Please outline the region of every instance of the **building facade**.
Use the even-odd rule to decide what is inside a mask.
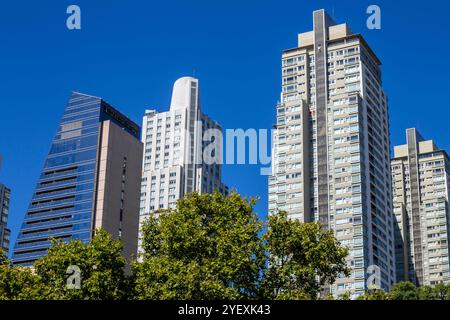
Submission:
[[[425,140],[416,129],[412,128],[406,131],[407,144],[394,147],[394,157],[391,162],[393,187],[393,202],[396,221],[395,235],[397,270],[397,281],[410,281],[418,285],[434,285],[440,283],[450,283],[450,264],[449,260],[450,250],[449,244],[450,238],[449,230],[450,226],[449,198],[450,182],[450,159],[447,153],[436,146],[432,140]]]
[[[380,61],[361,35],[353,33],[347,24],[337,24],[322,10],[313,12],[313,31],[299,34],[297,48],[285,50],[282,55],[282,85],[281,100],[278,104],[272,155],[272,174],[269,178],[269,215],[282,210],[287,211],[290,217],[306,222],[319,221],[324,228],[333,230],[338,240],[349,248],[348,264],[351,269],[350,277],[340,277],[334,285],[328,288],[336,296],[349,292],[354,299],[374,283],[387,291],[395,281],[394,226],[392,207],[390,167],[390,147],[387,98],[383,91],[381,79]]]
[[[10,231],[7,227],[9,211],[10,199],[11,190],[2,184],[0,184],[0,247],[7,256],[9,252],[10,238]]]
[[[174,83],[170,108],[168,112],[158,112],[154,110],[147,110],[143,118],[143,127],[142,141],[144,145],[143,166],[141,192],[140,215],[141,223],[158,209],[167,209],[174,208],[178,199],[191,192],[206,193],[212,193],[215,189],[224,194],[228,194],[228,189],[221,181],[222,139],[222,131],[221,126],[201,111],[199,99],[199,80],[191,77],[182,77]]]
[[[73,92],[70,97],[39,178],[14,248],[13,263],[17,265],[29,265],[47,253],[51,237],[65,241],[76,239],[88,243],[92,238],[96,229],[104,229],[123,242],[124,247],[123,252],[128,261],[136,257],[139,214],[139,195],[142,159],[142,144],[140,140],[140,127],[102,99],[81,93]]]

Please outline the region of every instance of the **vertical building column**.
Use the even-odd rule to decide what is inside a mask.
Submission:
[[[311,197],[310,186],[311,182],[310,149],[310,138],[311,140],[310,131],[310,118],[309,104],[302,101],[301,105],[302,113],[302,162],[303,170],[302,175],[303,197],[303,212],[304,222],[313,222],[314,218],[311,209]]]
[[[414,252],[414,260],[416,280],[417,285],[423,285],[423,263],[422,242],[420,214],[420,188],[418,162],[417,153],[418,155],[417,138],[415,129],[407,129],[407,140],[408,154],[410,178],[411,202],[411,212],[413,232],[412,233]]]
[[[187,139],[189,139],[187,147],[188,157],[187,170],[186,175],[185,194],[195,191],[196,181],[196,177],[195,173],[197,166],[198,158],[198,129],[202,130],[198,126],[199,117],[198,110],[198,86],[196,81],[190,81],[189,95],[190,97],[189,104],[189,108],[187,114],[187,119],[186,123],[187,127],[187,132],[189,132]]]
[[[327,79],[327,52],[326,48],[327,34],[326,13],[322,10],[315,11],[313,15],[314,19],[314,40],[315,62],[316,96],[316,114],[317,136],[317,164],[318,174],[317,178],[318,186],[318,219],[324,228],[329,228],[329,207],[328,164],[327,109],[327,92],[328,88]]]

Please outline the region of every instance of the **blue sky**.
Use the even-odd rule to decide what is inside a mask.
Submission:
[[[15,239],[53,136],[71,89],[102,97],[140,124],[144,108],[168,109],[173,81],[182,76],[194,75],[200,79],[202,110],[227,128],[270,128],[275,120],[275,107],[281,87],[280,60],[282,50],[296,46],[297,33],[312,30],[312,10],[324,8],[340,23],[347,22],[354,32],[362,34],[382,61],[384,88],[389,97],[391,140],[393,144],[404,143],[406,127],[417,127],[426,138],[433,138],[440,147],[450,151],[448,128],[450,117],[448,100],[450,65],[450,34],[449,3],[445,1],[427,1],[426,6],[416,1],[318,1],[230,0],[188,1],[82,0],[62,1],[41,0],[37,1],[10,1],[2,3],[0,15],[0,152],[4,159],[0,174],[0,181],[13,189],[9,224]],[[259,167],[254,165],[226,165],[223,170],[224,181],[244,195],[258,195],[261,199],[255,209],[263,217],[267,209],[267,177],[259,175]],[[66,27],[66,8],[71,4],[79,4],[82,14],[82,31],[69,31]],[[382,30],[369,30],[366,26],[366,9],[371,3],[381,6]]]

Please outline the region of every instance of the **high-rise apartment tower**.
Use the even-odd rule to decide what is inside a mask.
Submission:
[[[219,124],[200,111],[199,96],[199,80],[191,77],[182,77],[174,83],[170,108],[168,112],[158,112],[154,110],[147,110],[143,118],[143,126],[142,141],[144,145],[143,167],[141,191],[141,202],[140,207],[141,223],[151,214],[160,209],[174,208],[178,199],[191,192],[206,193],[212,193],[215,189],[223,194],[228,194],[228,189],[221,181],[222,130]]]
[[[424,140],[416,129],[412,128],[406,130],[406,136],[407,144],[394,147],[394,157],[391,162],[393,186],[393,197],[394,213],[397,221],[395,232],[397,276],[397,281],[410,281],[418,285],[434,285],[440,283],[450,283],[450,246],[450,212],[449,208],[450,186],[450,159],[447,153],[436,146],[432,140]]]
[[[9,188],[0,183],[0,247],[7,256],[9,251],[10,237],[10,231],[7,227],[9,211],[10,201],[10,196],[11,192]]]
[[[338,240],[349,247],[348,265],[351,269],[350,277],[341,277],[329,289],[337,296],[349,291],[354,299],[363,293],[372,284],[378,284],[387,291],[395,281],[393,222],[390,168],[390,148],[387,99],[383,91],[381,79],[380,61],[361,35],[353,33],[347,24],[337,24],[322,10],[313,12],[313,31],[298,34],[298,47],[284,51],[282,55],[282,85],[281,100],[277,106],[277,117],[273,153],[273,174],[269,178],[269,214],[285,209],[291,217],[307,222],[318,221],[324,228],[333,230]]]

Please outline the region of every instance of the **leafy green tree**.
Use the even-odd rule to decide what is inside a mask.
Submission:
[[[267,232],[262,236],[268,256],[268,267],[261,283],[262,297],[269,299],[317,299],[323,285],[334,283],[339,274],[349,274],[345,259],[348,253],[348,248],[341,247],[331,231],[323,230],[318,223],[302,223],[298,220],[290,219],[284,211],[275,215],[269,216]]]
[[[176,209],[161,211],[145,223],[143,230],[143,261],[133,263],[133,275],[127,276],[124,270],[126,265],[125,259],[121,256],[122,244],[105,231],[99,230],[89,244],[78,241],[65,242],[54,240],[46,255],[34,263],[33,268],[11,266],[5,258],[0,263],[0,299],[131,299],[316,299],[323,285],[334,282],[337,276],[348,272],[345,263],[347,249],[340,247],[331,232],[322,230],[318,224],[305,224],[289,219],[285,213],[269,217],[267,224],[260,222],[253,210],[255,199],[244,199],[235,193],[226,197],[216,192],[212,194],[192,194],[178,201]],[[68,284],[78,284],[69,279],[79,279],[79,288],[71,288]],[[80,274],[68,274],[68,269]]]
[[[450,285],[441,283],[436,285],[435,285],[432,290],[433,294],[433,299],[436,300],[450,300]]]
[[[2,250],[0,248],[0,300],[36,300],[41,298],[39,281],[37,276],[33,274],[32,270],[30,268],[20,267],[13,267]]]
[[[429,286],[423,286],[418,288],[417,289],[418,300],[435,300],[433,287]]]
[[[126,263],[125,259],[121,256],[122,246],[120,240],[114,240],[110,234],[103,230],[99,230],[88,245],[79,240],[64,243],[61,241],[53,240],[53,244],[49,249],[47,255],[35,262],[34,267],[34,272],[38,278],[42,288],[42,295],[44,299],[86,299],[95,300],[122,299],[126,298],[129,291],[127,278],[124,271]],[[80,286],[78,289],[75,277],[73,282],[69,281],[71,276],[77,277],[77,271],[79,271]],[[68,286],[68,278],[69,282],[73,286]]]
[[[135,264],[134,269],[136,285],[136,298],[141,299],[232,299],[249,298],[255,295],[264,253],[258,234],[263,226],[253,212],[254,199],[247,200],[234,193],[226,198],[216,191],[213,195],[193,193],[178,201],[176,210],[162,211],[155,217],[149,218],[143,227],[143,262]]]
[[[410,282],[404,281],[396,284],[392,287],[390,293],[389,292],[390,299],[395,300],[418,300],[419,298],[417,287],[412,283]]]
[[[338,300],[342,300],[346,301],[351,300],[351,293],[347,291],[348,292],[346,292],[340,296],[339,295]]]
[[[9,264],[9,262],[6,256],[6,255],[2,249],[0,249],[0,267],[1,265],[5,265]]]
[[[363,295],[359,297],[358,296],[358,300],[391,300],[391,299],[390,295],[383,290],[381,289],[375,289],[377,290],[372,290],[369,292],[367,292]]]
[[[226,197],[216,192],[211,195],[193,193],[178,201],[176,209],[163,211],[148,219],[143,225],[143,262],[134,264],[134,271],[136,286],[135,294],[138,299],[239,299],[243,298],[284,299],[315,299],[323,285],[334,282],[339,274],[348,272],[345,261],[347,249],[341,247],[331,232],[322,230],[318,224],[305,224],[288,218],[286,212],[269,217],[266,229],[253,212],[254,199],[247,200],[234,193]]]
[[[441,283],[431,287],[433,286],[424,286],[417,288],[417,292],[419,300],[450,300],[450,285]]]
[[[38,300],[42,298],[38,277],[34,274],[30,268],[22,267],[13,267],[8,263],[0,264],[0,300]]]
[[[378,290],[367,292],[362,296],[357,299],[361,300],[450,300],[450,285],[446,284],[438,284],[434,286],[426,286],[416,287],[413,283],[409,282],[399,282],[392,287],[390,292],[387,293],[382,290]]]

